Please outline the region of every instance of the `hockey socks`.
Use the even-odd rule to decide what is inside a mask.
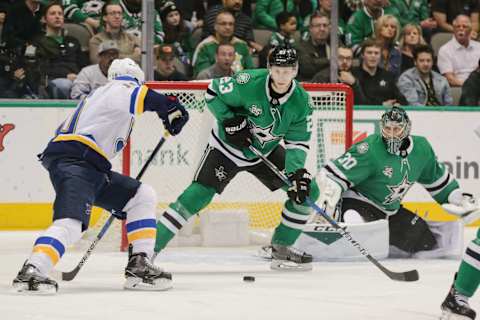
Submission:
[[[477,238],[468,245],[464,256],[458,272],[457,277],[455,281],[455,288],[462,294],[468,297],[473,296],[479,285],[480,281],[480,238],[479,240],[480,229],[477,234]]]
[[[81,222],[77,220],[67,218],[68,219],[55,220],[51,226],[36,240],[30,257],[28,260],[28,264],[34,265],[40,273],[46,276],[58,262],[65,252],[65,248],[77,242],[81,236]]]
[[[155,252],[161,251],[186,223],[192,217],[208,205],[211,201],[215,193],[214,189],[195,182],[193,182],[179,197],[176,202],[169,205],[169,206],[157,223],[157,227],[155,247]]]
[[[282,219],[280,224],[275,230],[274,234],[272,238],[272,243],[277,244],[289,246],[293,244],[299,236],[308,220],[310,216],[311,208],[296,204],[292,200],[287,200],[282,210]]]
[[[126,219],[126,228],[128,241],[132,246],[132,254],[145,253],[148,257],[152,257],[154,248],[156,232],[156,221],[155,212],[157,204],[157,200],[156,193],[152,187],[146,184],[141,184],[136,193],[127,203],[124,208],[124,211],[127,212]]]

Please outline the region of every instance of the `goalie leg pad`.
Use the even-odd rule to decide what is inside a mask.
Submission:
[[[437,242],[432,232],[428,226],[425,220],[401,206],[395,215],[389,216],[390,244],[408,253],[415,253],[419,251],[424,251],[431,250],[436,247]]]

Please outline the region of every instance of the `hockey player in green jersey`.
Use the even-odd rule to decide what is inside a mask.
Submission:
[[[462,261],[458,271],[455,276],[454,282],[450,289],[446,298],[441,306],[443,313],[441,318],[442,320],[455,319],[475,319],[476,315],[475,311],[471,309],[468,303],[468,299],[473,296],[479,285],[480,281],[480,228],[477,232],[476,239],[471,241],[466,250]]]
[[[189,219],[208,205],[216,194],[220,194],[238,172],[245,171],[253,175],[272,191],[286,187],[249,148],[250,144],[261,152],[278,167],[286,172],[293,185],[287,190],[288,198],[282,209],[282,221],[275,230],[272,240],[272,267],[285,269],[288,265],[296,269],[311,269],[312,256],[291,247],[300,234],[309,217],[311,211],[305,200],[308,195],[314,202],[318,197],[318,187],[304,167],[311,134],[311,117],[312,109],[308,95],[298,82],[294,80],[298,70],[298,61],[295,49],[281,46],[275,48],[268,58],[268,69],[259,69],[240,72],[231,77],[226,77],[213,80],[209,86],[205,95],[207,106],[216,119],[207,147],[193,181],[177,199],[164,213],[157,224],[157,235],[155,251],[160,252]],[[279,144],[283,140],[285,148]]]
[[[430,227],[425,220],[400,205],[402,200],[412,185],[417,182],[423,186],[437,202],[441,204],[448,212],[458,216],[468,223],[479,217],[480,210],[472,195],[462,192],[457,182],[444,166],[438,162],[432,147],[425,137],[410,135],[411,123],[407,113],[399,107],[393,107],[383,114],[380,122],[381,134],[373,134],[353,146],[344,154],[329,163],[320,170],[317,179],[321,193],[318,204],[324,207],[329,214],[334,214],[335,210],[339,209],[339,219],[348,223],[368,222],[381,219],[388,219],[390,235],[390,244],[394,252],[403,256],[438,249],[437,241]]]

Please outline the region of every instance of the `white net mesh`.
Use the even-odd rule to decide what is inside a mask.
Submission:
[[[190,119],[180,135],[168,139],[150,165],[142,180],[155,188],[159,200],[157,216],[161,215],[168,204],[176,199],[191,182],[199,161],[207,143],[213,123],[213,117],[207,109],[204,100],[207,83],[166,83],[154,82],[149,84],[150,87],[163,93],[176,95],[182,104],[189,109]],[[326,161],[343,153],[347,144],[346,137],[347,128],[351,128],[351,116],[347,116],[352,99],[349,88],[341,85],[304,85],[311,97],[314,107],[311,150],[307,158],[307,169],[315,174]],[[254,232],[263,231],[271,231],[280,221],[281,206],[287,195],[282,191],[271,192],[251,175],[247,173],[239,173],[227,187],[223,193],[216,196],[206,210],[214,210],[248,212],[250,229]],[[153,113],[146,113],[137,119],[131,138],[130,167],[131,176],[135,176],[145,163],[163,133],[163,127],[157,115]],[[109,234],[107,243],[114,243],[113,247],[117,247],[120,237],[119,224]],[[106,219],[108,213],[104,213],[90,234],[96,235]],[[197,226],[194,222],[193,229],[188,227],[188,235],[195,234]]]

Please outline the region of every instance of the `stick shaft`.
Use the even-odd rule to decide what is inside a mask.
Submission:
[[[364,256],[391,279],[399,281],[414,281],[418,280],[418,272],[415,270],[404,272],[393,272],[389,270],[379,262],[379,261],[369,254],[368,250],[362,246],[359,242],[354,239],[351,234],[347,231],[346,227],[342,227],[323,210],[318,206],[307,196],[306,203],[331,224],[340,234],[343,237]],[[287,178],[285,174],[280,171],[273,163],[254,147],[250,145],[249,149],[263,161],[271,170],[275,174],[288,186],[292,186],[292,182]]]

